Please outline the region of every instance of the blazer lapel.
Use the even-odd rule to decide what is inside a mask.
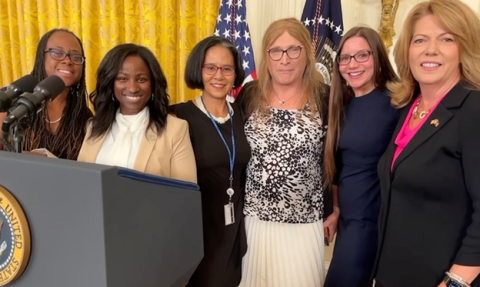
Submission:
[[[96,139],[88,139],[86,143],[88,144],[88,149],[85,150],[84,155],[84,159],[82,159],[82,161],[95,163],[99,152],[106,138],[107,133]]]
[[[396,168],[422,144],[445,126],[455,115],[448,109],[457,108],[462,104],[468,94],[468,90],[463,83],[458,83],[455,87],[450,90],[420,128],[417,132],[407,144],[395,161],[392,171],[393,173]],[[405,122],[405,117],[401,123]],[[393,150],[395,150],[395,144]]]
[[[394,131],[392,135],[392,137],[391,141],[386,150],[384,155],[385,157],[384,163],[384,167],[383,167],[385,175],[387,178],[387,190],[390,190],[391,174],[391,167],[394,154],[396,149],[395,140],[402,127],[403,123],[405,120],[408,114],[408,112],[410,108],[413,103],[413,100],[412,102],[401,110],[398,122]]]
[[[135,170],[145,172],[148,161],[151,155],[157,139],[157,136],[155,132],[150,128],[149,128],[142,138],[137,155],[135,162],[134,167]]]

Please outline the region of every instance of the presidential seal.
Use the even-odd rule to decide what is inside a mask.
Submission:
[[[12,194],[4,187],[0,185],[0,286],[5,286],[21,276],[27,265],[30,256],[31,242],[29,226],[25,215],[20,205]]]

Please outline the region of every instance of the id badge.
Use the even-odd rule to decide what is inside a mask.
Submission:
[[[224,206],[225,225],[227,226],[230,225],[234,223],[235,223],[234,212],[234,207],[233,203],[229,203],[225,205]]]

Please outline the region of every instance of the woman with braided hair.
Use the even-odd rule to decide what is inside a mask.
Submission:
[[[28,151],[39,148],[45,148],[59,158],[76,160],[85,136],[85,126],[87,121],[92,115],[86,101],[85,64],[84,52],[81,40],[71,31],[64,29],[53,29],[43,35],[38,44],[34,67],[31,74],[41,81],[52,75],[57,75],[64,81],[66,89],[52,101],[46,103],[42,109],[32,121],[31,125],[25,132],[24,150]],[[1,122],[6,115],[2,112],[0,118]]]

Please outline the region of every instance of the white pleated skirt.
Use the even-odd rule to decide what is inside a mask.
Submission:
[[[325,275],[324,250],[324,232],[322,219],[314,223],[300,224],[293,224],[262,221],[255,217],[246,216],[245,221],[248,247],[247,252],[243,259],[242,278],[239,287],[319,287],[323,286]]]

